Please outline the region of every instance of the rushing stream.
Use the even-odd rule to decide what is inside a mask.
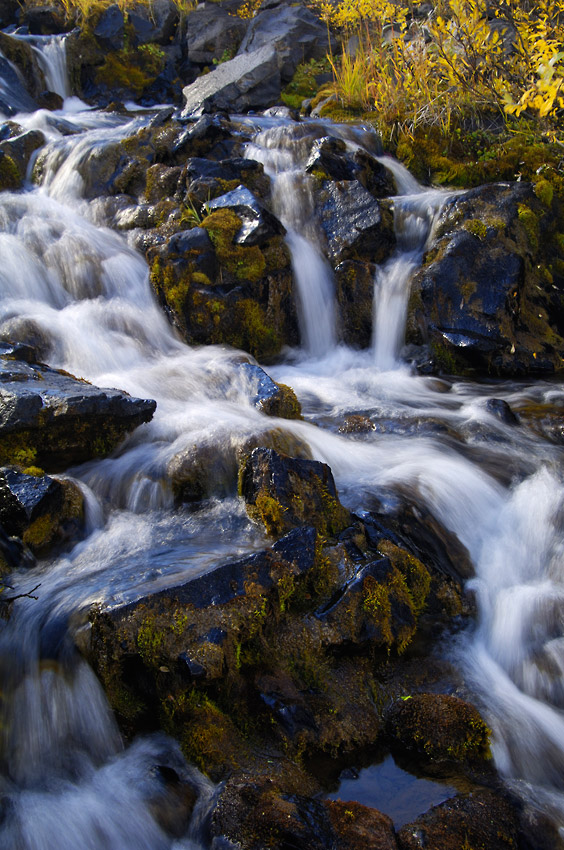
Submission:
[[[189,446],[205,444],[218,452],[270,427],[252,404],[253,390],[239,366],[239,353],[218,347],[190,348],[181,343],[153,298],[145,260],[118,234],[98,224],[97,203],[85,201],[77,164],[94,149],[128,135],[148,119],[144,111],[125,116],[93,112],[71,97],[55,116],[73,125],[77,134],[62,136],[45,111],[18,113],[16,120],[25,127],[44,129],[50,144],[42,185],[0,194],[0,337],[36,344],[43,360],[103,387],[116,387],[159,404],[153,421],[137,430],[115,456],[72,471],[87,499],[89,535],[63,557],[11,578],[15,592],[25,593],[40,583],[35,599],[19,599],[0,635],[0,665],[5,716],[0,724],[5,759],[0,780],[5,815],[0,824],[0,846],[29,850],[44,848],[108,850],[200,847],[197,815],[188,833],[172,841],[152,816],[152,801],[163,792],[162,778],[149,769],[156,762],[186,771],[175,745],[162,737],[140,739],[125,749],[96,677],[77,655],[68,632],[80,627],[80,613],[94,602],[129,599],[183,580],[266,544],[235,496],[218,485],[216,497],[197,513],[174,511],[166,474],[173,459]],[[562,451],[526,426],[504,422],[487,400],[502,399],[516,412],[534,404],[564,405],[564,388],[555,383],[475,383],[420,376],[401,358],[410,275],[417,268],[445,194],[420,188],[397,163],[391,163],[400,194],[393,200],[399,248],[376,276],[374,338],[371,350],[355,351],[339,343],[339,322],[331,270],[309,225],[312,202],[303,168],[308,123],[296,134],[287,121],[257,122],[257,134],[247,156],[262,161],[273,182],[275,210],[287,228],[297,286],[303,345],[268,373],[295,388],[306,419],[283,424],[310,445],[314,457],[331,465],[342,501],[354,511],[391,508],[405,491],[449,528],[470,553],[477,574],[472,583],[479,607],[478,625],[450,648],[493,729],[494,753],[498,769],[525,798],[552,814],[564,831],[564,600]],[[338,425],[351,414],[364,414],[382,426],[362,435],[339,433]],[[203,777],[198,777],[203,808],[214,789]],[[44,67],[57,74],[57,62],[44,45]],[[362,145],[361,137],[342,130],[347,145]],[[65,97],[64,80],[50,83]]]

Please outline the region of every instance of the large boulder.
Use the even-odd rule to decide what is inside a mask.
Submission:
[[[515,375],[537,372],[552,372],[562,368],[564,353],[564,277],[562,273],[564,250],[561,235],[562,212],[556,197],[545,197],[528,182],[482,186],[452,198],[445,205],[423,266],[413,279],[408,325],[408,340],[430,343],[439,365],[452,373],[478,372]]]
[[[275,48],[278,59],[282,80],[287,83],[293,76],[298,65],[309,60],[324,58],[329,51],[336,52],[337,44],[333,36],[329,35],[327,28],[309,9],[300,5],[281,4],[270,8],[263,9],[252,20],[239,49],[240,54],[249,53],[269,45]]]
[[[34,466],[54,472],[95,457],[108,454],[129,431],[152,418],[156,405],[154,401],[137,399],[117,390],[101,389],[61,371],[42,365],[11,359],[15,351],[8,345],[2,344],[4,353],[0,356],[0,464],[17,464],[23,468]]]
[[[185,42],[189,60],[200,65],[211,65],[234,57],[247,29],[247,21],[236,15],[232,15],[218,4],[203,4],[188,15],[186,22],[186,33]]]
[[[268,44],[250,53],[243,53],[228,61],[219,64],[213,71],[200,77],[193,83],[183,89],[185,103],[182,115],[185,119],[211,111],[222,110],[233,112],[245,112],[249,110],[259,110],[274,105],[280,97],[280,74],[276,52],[272,46]]]

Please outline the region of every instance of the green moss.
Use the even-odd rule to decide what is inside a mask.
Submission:
[[[267,320],[265,312],[259,304],[252,299],[241,299],[234,305],[234,324],[235,334],[233,338],[227,341],[248,352],[259,359],[270,358],[279,353],[282,342],[278,333]]]
[[[527,237],[530,248],[534,252],[538,251],[539,239],[539,221],[538,217],[531,208],[524,204],[518,204],[518,218],[524,229]]]
[[[242,281],[257,282],[263,277],[266,267],[265,259],[258,246],[245,246],[235,245],[233,240],[243,224],[241,220],[231,209],[224,209],[213,212],[202,221],[201,226],[207,229],[220,261],[230,273],[234,275],[236,279]]]
[[[317,60],[313,59],[306,63],[301,63],[297,68],[291,81],[286,85],[281,94],[281,98],[284,103],[291,108],[300,109],[303,99],[312,98],[317,92],[318,88],[316,77],[322,74],[330,71],[331,67],[328,58]]]
[[[105,85],[111,89],[117,87],[131,91],[135,96],[139,96],[147,86],[151,84],[164,68],[164,53],[158,49],[150,51],[148,45],[137,48],[127,48],[107,54],[103,63],[96,69],[95,78],[98,85]]]
[[[158,665],[160,652],[163,645],[165,636],[163,632],[155,627],[155,617],[149,615],[143,619],[137,633],[136,641],[140,656],[148,666],[154,666]]]
[[[487,225],[482,221],[478,219],[468,219],[463,222],[463,226],[467,231],[471,233],[479,239],[482,240],[486,237],[487,231]]]
[[[21,188],[22,184],[22,177],[17,166],[14,161],[9,155],[0,153],[0,191],[9,190],[15,190]]]
[[[401,655],[411,642],[416,631],[418,619],[426,604],[431,582],[430,574],[419,560],[388,541],[382,541],[378,549],[390,559],[391,567],[384,581],[380,582],[370,575],[365,578],[363,584],[364,609],[379,628],[382,643],[390,650],[394,646]],[[394,612],[398,606],[404,613],[400,618]],[[406,609],[411,614],[410,618],[405,615]]]
[[[24,532],[22,536],[23,542],[36,552],[45,549],[51,541],[55,529],[56,521],[51,514],[45,514],[34,521]]]
[[[534,183],[534,190],[536,195],[539,199],[546,207],[551,207],[554,195],[554,187],[549,181],[543,178],[541,178]]]

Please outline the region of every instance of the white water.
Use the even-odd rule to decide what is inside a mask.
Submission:
[[[279,424],[307,441],[315,457],[331,464],[343,500],[352,510],[394,510],[406,493],[451,529],[468,549],[476,568],[475,588],[480,612],[478,628],[459,646],[459,658],[493,728],[497,766],[522,793],[564,825],[564,732],[563,725],[564,617],[561,450],[525,427],[505,424],[486,409],[488,397],[504,398],[516,411],[527,402],[564,407],[564,391],[558,384],[478,385],[419,377],[398,361],[405,307],[383,307],[398,276],[404,301],[408,275],[381,273],[378,289],[375,351],[356,352],[337,345],[331,276],[316,245],[307,204],[307,182],[298,175],[307,147],[297,156],[277,146],[285,130],[264,131],[248,155],[263,156],[275,178],[279,209],[291,231],[296,271],[307,268],[303,282],[314,294],[300,296],[305,341],[302,353],[270,370],[272,376],[293,386],[304,404],[305,422],[269,421],[255,410],[235,352],[218,348],[189,349],[177,338],[152,299],[145,262],[114,233],[96,225],[96,205],[85,202],[77,165],[91,150],[132,131],[140,122],[83,112],[75,105],[63,115],[83,132],[78,140],[53,133],[44,186],[22,193],[0,195],[0,336],[37,343],[43,359],[103,386],[115,386],[159,402],[154,421],[138,430],[114,457],[75,471],[88,497],[91,534],[64,557],[12,579],[19,593],[41,584],[37,600],[23,599],[14,605],[14,617],[0,635],[5,761],[0,788],[9,800],[8,815],[0,826],[0,845],[25,849],[86,847],[95,850],[167,850],[194,847],[195,834],[178,841],[165,834],[150,813],[150,800],[164,792],[151,767],[165,763],[185,771],[175,746],[160,739],[142,739],[125,751],[97,681],[66,638],[68,621],[80,626],[80,611],[96,601],[120,601],[176,583],[264,543],[237,500],[218,485],[217,497],[197,513],[172,512],[168,473],[175,459],[203,443],[228,464],[245,438]],[[396,214],[407,222],[394,264],[414,268],[441,199],[401,182],[401,172]],[[337,433],[338,426],[351,414],[369,415],[376,428],[361,436]],[[212,791],[198,777],[204,802]]]
[[[322,357],[332,351],[336,344],[337,336],[335,305],[335,288],[332,269],[320,249],[318,233],[314,223],[313,208],[314,201],[310,178],[303,169],[309,153],[311,142],[319,133],[319,128],[314,125],[311,129],[306,125],[303,132],[290,136],[286,126],[276,126],[262,131],[248,147],[247,156],[263,163],[265,170],[272,180],[273,210],[287,230],[287,241],[292,257],[292,266],[297,292],[301,332],[305,350],[314,357]]]

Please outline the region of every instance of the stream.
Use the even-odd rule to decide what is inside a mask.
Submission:
[[[183,762],[178,746],[163,735],[142,737],[125,747],[96,676],[74,649],[73,635],[91,604],[125,601],[180,582],[267,544],[234,493],[220,491],[197,512],[175,510],[166,472],[173,457],[191,445],[236,446],[273,424],[255,408],[238,351],[212,346],[193,349],[182,343],[153,297],[146,262],[121,235],[101,225],[97,202],[85,200],[77,164],[94,149],[131,134],[153,115],[151,111],[96,112],[68,94],[59,43],[36,40],[52,89],[66,99],[58,113],[20,111],[13,119],[26,128],[42,128],[49,145],[41,185],[0,194],[0,338],[36,344],[46,362],[94,383],[158,401],[154,420],[136,430],[113,456],[70,471],[86,496],[88,535],[61,558],[42,560],[35,569],[11,576],[14,593],[26,593],[40,583],[35,599],[19,599],[0,635],[0,697],[2,748],[0,846],[28,850],[57,847],[61,850],[187,850],[204,847],[200,823],[215,787]],[[541,404],[564,406],[564,386],[554,382],[478,382],[418,375],[402,354],[410,276],[419,265],[446,193],[420,187],[399,163],[382,158],[395,176],[399,194],[393,200],[398,250],[376,274],[373,342],[369,349],[358,351],[341,344],[332,272],[310,223],[312,200],[303,168],[310,134],[327,132],[327,126],[256,117],[246,119],[256,130],[246,155],[262,162],[273,183],[274,211],[286,227],[298,293],[302,345],[266,371],[277,381],[292,386],[302,405],[304,420],[282,422],[333,470],[342,503],[360,516],[367,510],[391,511],[405,492],[449,529],[468,550],[476,571],[470,584],[479,608],[476,626],[453,639],[446,651],[464,677],[492,731],[494,762],[506,782],[532,806],[549,813],[564,834],[564,524],[561,449],[525,423],[513,424],[496,415],[496,398],[516,412]],[[164,787],[154,763],[170,765],[181,777],[188,770],[202,791],[188,832],[172,840],[152,816],[153,805]],[[363,434],[339,432],[345,417],[368,416],[377,426]],[[364,134],[331,126],[351,147],[365,145]],[[75,134],[62,136],[51,115],[73,126]],[[0,94],[10,88],[10,79],[0,82]]]

